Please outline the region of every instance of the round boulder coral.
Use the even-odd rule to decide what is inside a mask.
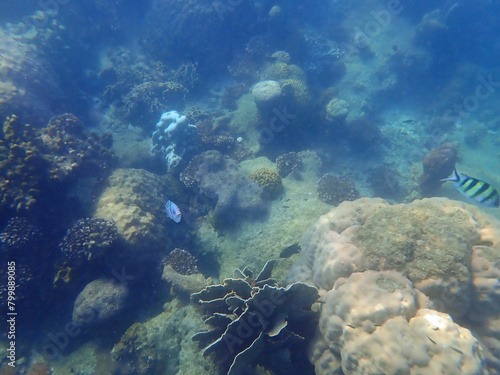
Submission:
[[[77,297],[74,304],[73,316],[72,321],[80,327],[87,327],[104,323],[115,317],[120,312],[125,308],[125,304],[128,294],[128,289],[125,285],[110,280],[98,279],[87,284],[81,293]]]
[[[318,182],[316,187],[318,196],[323,202],[333,205],[337,205],[344,201],[352,201],[360,197],[354,182],[345,176],[335,176],[328,173],[323,176]]]
[[[259,82],[253,87],[252,91],[252,95],[255,102],[259,110],[263,110],[266,111],[270,110],[280,102],[282,93],[281,88],[278,82],[271,80],[268,80]]]
[[[318,333],[311,346],[310,359],[315,365],[316,375],[324,375],[337,373],[373,375],[380,374],[487,374],[483,352],[477,339],[466,329],[455,324],[449,315],[427,308],[431,304],[419,291],[414,289],[409,279],[394,271],[365,271],[337,281],[333,289],[322,298],[325,302],[321,311]]]
[[[275,171],[265,168],[261,168],[254,172],[249,177],[257,182],[259,186],[263,189],[263,198],[276,198],[283,190],[282,180],[279,174]]]
[[[348,103],[344,100],[336,98],[332,98],[334,99],[330,100],[326,107],[326,119],[334,124],[340,124],[344,123],[347,117],[349,112],[348,107]]]

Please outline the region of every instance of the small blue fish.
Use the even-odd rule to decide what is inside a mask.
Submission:
[[[181,221],[181,212],[179,208],[176,204],[169,200],[165,203],[165,208],[167,216],[175,222],[178,223]]]
[[[452,175],[448,178],[439,180],[443,182],[450,181],[454,182],[455,189],[468,198],[476,202],[489,207],[499,207],[500,197],[498,191],[488,183],[466,175],[465,174],[459,175],[456,169],[455,169]]]

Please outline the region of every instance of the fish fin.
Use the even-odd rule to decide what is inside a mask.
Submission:
[[[456,182],[460,181],[460,177],[456,169],[457,168],[455,168],[452,175],[449,177],[444,179],[440,179],[441,182],[452,181],[452,182]]]

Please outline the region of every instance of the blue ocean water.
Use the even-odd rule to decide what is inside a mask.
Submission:
[[[24,0],[0,6],[0,194],[1,346],[0,374],[330,374],[497,373],[500,368],[500,348],[497,343],[500,213],[492,206],[500,188],[499,158],[500,4],[492,1],[332,0],[324,1],[182,0],[93,0]],[[381,297],[379,306],[353,305],[342,293],[362,272],[390,270],[402,275],[421,300],[406,314]],[[398,210],[417,210],[397,220],[383,218],[387,259],[401,241],[406,265],[377,258],[367,249],[361,257],[339,246],[325,229],[311,230],[327,219],[336,232],[366,230],[384,202]],[[296,275],[302,250],[316,246],[315,257],[331,246],[331,254],[308,265],[314,275],[339,257],[354,265],[331,285],[317,276]],[[400,342],[390,335],[397,331],[405,343],[428,353],[419,361],[399,343],[397,367],[367,350],[353,351],[355,339]],[[427,337],[411,323],[425,307],[437,313],[448,329],[421,313],[442,332],[461,331],[461,337]],[[440,180],[450,176],[455,168],[480,182],[471,201]],[[352,311],[367,310],[364,318],[343,315],[324,301],[340,299]],[[438,219],[443,228],[441,237],[424,225]],[[174,222],[163,207],[169,199],[177,208]],[[450,237],[463,239],[464,249],[448,248]],[[390,321],[403,316],[405,329]],[[464,265],[460,272],[446,267],[452,263]],[[458,311],[450,300],[465,301]],[[264,264],[275,258],[273,273]],[[353,234],[352,246],[362,247]],[[427,260],[422,267],[418,253]]]

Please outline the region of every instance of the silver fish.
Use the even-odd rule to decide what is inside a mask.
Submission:
[[[168,200],[165,205],[165,208],[167,216],[168,217],[174,221],[174,222],[179,223],[181,220],[182,215],[180,210],[178,206],[174,203],[172,201]]]

